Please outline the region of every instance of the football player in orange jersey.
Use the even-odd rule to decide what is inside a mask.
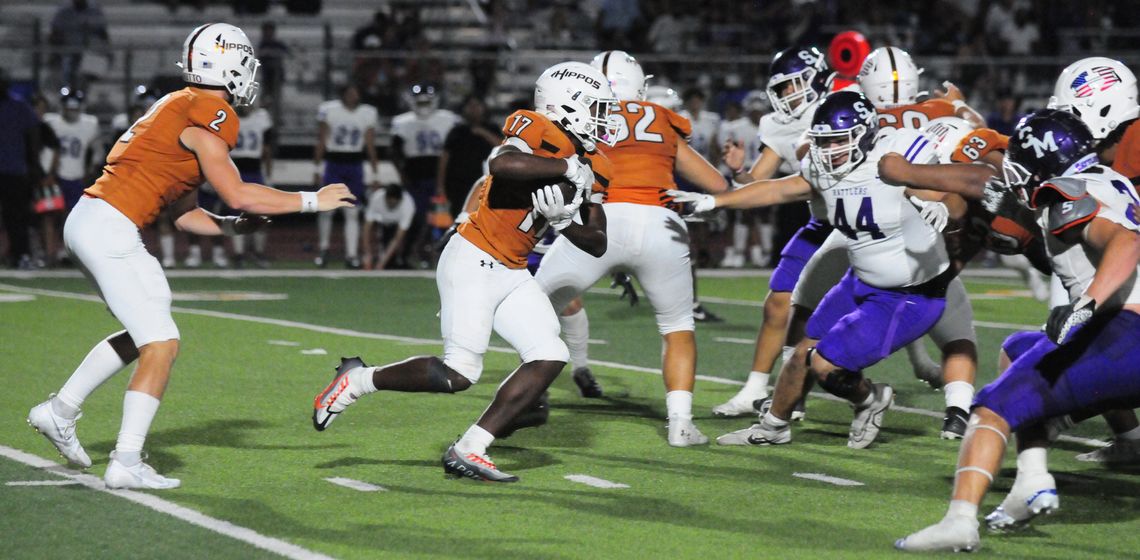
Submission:
[[[857,79],[858,86],[871,101],[880,117],[880,125],[884,127],[921,129],[931,120],[938,117],[955,116],[965,119],[978,128],[985,127],[985,120],[981,115],[967,105],[960,90],[950,82],[943,82],[944,91],[938,92],[932,98],[919,102],[919,76],[924,70],[917,67],[908,53],[899,47],[880,47],[872,52],[864,61]]]
[[[138,231],[153,222],[164,208],[171,208],[178,229],[202,235],[233,235],[253,231],[265,220],[242,217],[220,217],[196,207],[197,187],[208,179],[228,206],[250,214],[269,215],[327,210],[352,204],[352,197],[345,185],[329,185],[317,192],[290,193],[242,181],[229,156],[238,136],[238,120],[232,106],[252,102],[258,87],[254,79],[258,64],[248,38],[239,28],[226,24],[206,24],[194,30],[183,44],[181,65],[188,87],[161,98],[120,137],[108,157],[101,177],[86,192],[67,219],[64,232],[65,244],[91,279],[114,316],[126,328],[98,343],[58,392],[29,411],[28,422],[43,435],[71,462],[86,469],[92,462],[74,434],[83,401],[96,388],[129,363],[139,360],[125,395],[121,428],[104,477],[107,487],[159,489],[178,488],[180,480],[164,477],[142,462],[142,448],[165,389],[179,346],[179,332],[171,316],[171,291],[158,261],[145,249]]]
[[[606,216],[599,202],[614,175],[610,162],[598,149],[598,143],[611,142],[615,131],[610,120],[610,107],[617,102],[605,77],[584,63],[566,62],[545,69],[535,84],[535,111],[518,110],[507,118],[503,127],[505,141],[490,154],[489,173],[476,209],[450,238],[440,257],[436,276],[441,302],[440,320],[444,344],[443,357],[421,356],[379,367],[366,366],[359,358],[343,359],[331,384],[314,398],[313,426],[320,432],[362,395],[379,391],[455,393],[467,389],[481,377],[483,360],[493,329],[518,351],[522,364],[501,384],[489,408],[443,455],[444,472],[462,477],[497,482],[516,482],[518,477],[500,471],[486,454],[495,438],[505,436],[520,413],[535,404],[564,367],[569,353],[561,339],[554,307],[526,268],[528,255],[548,226],[562,233],[560,238],[595,258],[607,253]]]
[[[596,56],[590,65],[604,74],[620,103],[620,125],[614,146],[601,148],[614,164],[614,175],[605,202],[610,248],[602,258],[592,258],[567,239],[555,239],[535,277],[559,310],[605,275],[614,270],[628,271],[637,277],[655,311],[658,328],[664,340],[663,369],[669,425],[667,443],[679,447],[707,443],[707,438],[693,425],[691,408],[696,362],[693,309],[687,296],[692,293],[688,232],[684,220],[671,208],[672,198],[664,193],[674,187],[674,171],[707,192],[723,192],[728,186],[720,172],[688,145],[689,121],[663,106],[645,101],[646,76],[635,59],[623,51],[606,51]],[[567,340],[587,341],[587,333],[572,333],[571,317],[562,319]]]

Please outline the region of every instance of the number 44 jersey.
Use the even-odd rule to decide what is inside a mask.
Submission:
[[[820,172],[808,157],[801,163],[803,175],[826,205],[828,218],[832,225],[847,237],[851,266],[858,278],[865,283],[878,288],[896,288],[920,285],[935,278],[949,266],[947,252],[941,235],[923,220],[918,211],[908,199],[903,186],[890,185],[881,180],[878,173],[878,161],[888,153],[899,153],[914,164],[938,163],[933,141],[919,131],[908,129],[883,129],[865,160],[845,176],[836,179]]]

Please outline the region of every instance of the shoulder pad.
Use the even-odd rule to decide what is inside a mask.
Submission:
[[[1100,203],[1094,198],[1087,195],[1081,198],[1073,200],[1056,200],[1048,205],[1048,220],[1046,226],[1052,235],[1058,235],[1067,230],[1085,224],[1093,219],[1100,210]]]
[[[1084,180],[1073,177],[1057,177],[1044,182],[1032,193],[1030,203],[1031,207],[1048,205],[1055,200],[1077,200],[1088,196],[1087,187]]]

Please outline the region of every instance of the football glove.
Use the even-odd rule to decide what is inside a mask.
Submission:
[[[910,200],[919,210],[921,218],[938,232],[942,232],[948,223],[949,219],[949,211],[947,207],[944,203],[935,201],[927,201],[911,195]]]
[[[256,232],[271,223],[271,219],[267,216],[255,215],[249,215],[244,213],[238,216],[223,217],[218,223],[223,235],[230,236],[244,235]]]
[[[1082,294],[1080,298],[1066,305],[1058,306],[1052,309],[1046,325],[1046,335],[1057,344],[1063,344],[1075,330],[1089,321],[1092,317],[1096,308],[1096,300]]]
[[[565,202],[560,187],[556,185],[549,185],[532,192],[532,202],[535,210],[545,218],[554,230],[560,232],[571,224],[574,216],[583,201],[579,198],[569,204]]]
[[[682,213],[699,214],[709,212],[715,209],[716,205],[715,197],[711,195],[707,194],[675,190],[669,190],[665,193],[673,198],[674,202],[679,203],[691,211]]]
[[[594,173],[587,160],[582,159],[577,156],[572,156],[564,159],[567,165],[567,169],[564,175],[580,192],[588,193],[592,190],[595,179]]]

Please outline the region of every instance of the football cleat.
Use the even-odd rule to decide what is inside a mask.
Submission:
[[[318,254],[314,259],[314,265],[318,268],[326,268],[328,264],[328,250],[321,250]]]
[[[972,552],[980,548],[980,539],[978,530],[979,524],[977,520],[971,517],[957,515],[944,517],[940,522],[896,541],[894,547],[899,550],[910,552]]]
[[[803,421],[806,417],[806,410],[805,399],[801,399],[796,402],[788,420],[795,422]],[[758,413],[761,417],[770,410],[772,402],[772,398],[766,396],[765,398],[754,400],[752,403],[753,412]]]
[[[855,408],[855,414],[849,432],[848,448],[861,449],[868,447],[876,438],[879,432],[885,412],[890,408],[893,400],[893,389],[888,384],[872,384],[872,402],[865,406]]]
[[[549,392],[543,392],[536,403],[529,408],[520,413],[503,429],[502,433],[497,435],[497,439],[505,439],[509,437],[518,430],[531,427],[536,427],[546,424],[549,417],[550,406],[549,403]]]
[[[30,410],[27,417],[28,424],[51,442],[63,457],[72,464],[86,469],[92,465],[92,461],[78,440],[76,433],[76,421],[83,416],[80,412],[75,418],[69,419],[58,415],[54,412],[51,402],[55,395],[52,394],[49,399],[37,405]]]
[[[346,259],[345,263],[346,269],[353,270],[360,270],[362,267],[362,263],[360,259],[356,257],[352,257]]]
[[[941,439],[955,440],[963,438],[968,424],[969,416],[968,412],[958,407],[948,407],[946,408],[940,435]]]
[[[763,446],[787,444],[791,442],[791,430],[788,424],[778,427],[765,422],[762,416],[761,422],[753,424],[750,427],[725,434],[717,438],[717,444],[722,445],[740,445]]]
[[[998,531],[1024,524],[1040,514],[1050,514],[1059,509],[1059,499],[1054,478],[1048,472],[1032,475],[1019,475],[1015,480],[1010,492],[999,507],[984,518],[990,530]]]
[[[1116,438],[1106,446],[1090,452],[1077,455],[1076,460],[1084,462],[1093,462],[1118,465],[1136,464],[1140,462],[1140,442],[1121,438]]]
[[[157,473],[153,468],[141,461],[133,466],[127,466],[117,460],[116,453],[112,452],[110,461],[104,476],[104,481],[108,489],[172,489],[180,487],[180,480],[163,476]]]
[[[745,394],[743,389],[727,401],[713,408],[712,411],[714,415],[726,417],[735,417],[748,415],[756,413],[758,409],[755,405],[760,401],[768,400],[768,395],[766,391],[758,394]]]
[[[314,408],[312,419],[314,428],[318,431],[324,431],[342,411],[355,401],[357,397],[350,389],[350,381],[348,373],[357,368],[368,367],[358,356],[351,358],[342,358],[341,364],[337,367],[333,381],[320,393],[314,398]]]
[[[679,419],[675,420],[671,419],[668,423],[667,428],[667,440],[669,445],[675,447],[685,447],[708,444],[709,440],[704,434],[699,431],[691,419]]]
[[[718,323],[723,322],[724,319],[706,309],[699,303],[693,307],[692,311],[693,317],[695,322]]]
[[[794,422],[799,422],[804,420],[806,416],[806,407],[805,400],[806,399],[802,398],[798,401],[797,401],[790,416],[790,420]]]
[[[583,398],[601,398],[604,394],[601,386],[587,366],[573,370],[572,379],[577,386]]]
[[[935,364],[931,365],[920,365],[915,367],[913,372],[915,377],[919,380],[926,383],[933,389],[940,389],[943,385],[943,372],[941,366]]]
[[[480,481],[509,483],[519,481],[518,477],[499,470],[487,455],[472,453],[462,454],[457,451],[453,443],[442,456],[442,462],[445,473],[462,478],[467,478]]]

